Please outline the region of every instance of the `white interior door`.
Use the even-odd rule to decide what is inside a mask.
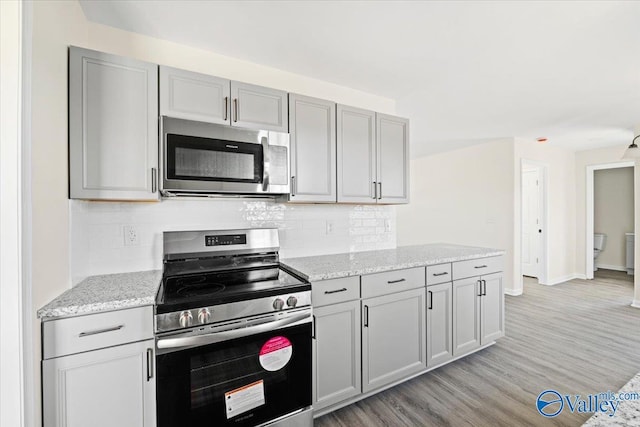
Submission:
[[[526,276],[539,277],[540,245],[540,202],[539,169],[532,169],[522,171],[522,274]]]

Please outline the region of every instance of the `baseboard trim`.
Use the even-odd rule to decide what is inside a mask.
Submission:
[[[586,280],[586,274],[574,273],[572,274],[558,277],[551,279],[545,283],[539,283],[548,286],[552,286],[560,284],[574,279],[579,279]]]
[[[505,288],[504,290],[504,294],[506,295],[513,296],[519,296],[523,294],[523,290],[521,289],[509,289]]]
[[[631,302],[631,307],[637,308],[640,309],[640,300],[633,300],[632,304]]]
[[[623,266],[619,266],[613,265],[603,264],[597,263],[596,266],[597,268],[608,269],[606,270],[622,271],[626,272],[627,270],[627,268]]]

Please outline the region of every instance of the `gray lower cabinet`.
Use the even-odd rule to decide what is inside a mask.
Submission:
[[[314,309],[313,369],[313,407],[317,410],[345,400],[361,393],[361,340],[360,317],[360,301],[356,300],[320,307]]]
[[[86,49],[71,47],[69,51],[69,149],[70,199],[134,200],[157,200],[158,136],[158,65]]]
[[[160,115],[190,120],[222,124],[230,124],[230,80],[208,75],[165,66],[159,66],[159,77]]]
[[[148,362],[149,352],[152,358],[155,343],[154,339],[45,360],[42,367],[43,383],[43,427],[102,427],[125,426],[154,427],[156,422],[155,377]]]
[[[362,300],[363,311],[362,316],[362,388],[365,393],[426,369],[425,287],[406,291]]]
[[[480,346],[480,284],[477,277],[470,278],[453,281],[453,354],[456,356],[467,353]]]
[[[482,297],[480,297],[481,327],[481,339],[480,344],[484,345],[504,336],[504,292],[503,277],[502,273],[496,273],[485,275],[480,278],[483,282]]]
[[[380,113],[376,113],[377,159],[378,203],[393,204],[409,203],[409,166],[410,162],[409,143],[409,120]]]
[[[327,101],[295,94],[289,94],[289,113],[291,160],[291,190],[288,202],[336,202],[336,104],[331,101]]]
[[[427,333],[427,367],[439,365],[453,359],[453,333],[452,328],[453,316],[452,312],[453,308],[453,303],[452,296],[453,286],[451,282],[427,286],[427,317],[426,321]]]
[[[504,335],[504,289],[502,272],[453,281],[453,336],[454,356],[465,354],[481,346],[491,343]]]

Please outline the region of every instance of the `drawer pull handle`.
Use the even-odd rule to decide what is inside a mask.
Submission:
[[[342,288],[340,289],[328,291],[325,291],[324,294],[331,294],[338,293],[342,292],[347,291],[347,288]]]
[[[402,278],[400,279],[388,281],[386,282],[389,284],[393,284],[403,282],[407,280],[404,278]]]
[[[102,329],[91,331],[82,332],[78,335],[80,338],[83,337],[100,334],[119,330],[125,327],[123,326],[125,325],[118,325],[118,326]]]
[[[440,276],[447,275],[450,273],[446,272],[442,272],[440,273],[433,273],[433,276]]]
[[[473,267],[476,269],[485,268],[488,266],[486,265],[479,265],[481,266],[477,266]]]

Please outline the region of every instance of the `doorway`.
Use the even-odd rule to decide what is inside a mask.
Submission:
[[[521,166],[521,270],[523,276],[534,278],[541,284],[547,284],[547,234],[546,230],[547,218],[547,164],[523,159]]]
[[[595,223],[595,172],[610,169],[616,169],[629,167],[634,168],[635,164],[632,160],[625,162],[619,162],[587,166],[586,187],[586,234],[585,238],[586,244],[585,254],[586,266],[586,270],[585,275],[587,279],[593,279],[595,262],[594,257],[594,243]]]

